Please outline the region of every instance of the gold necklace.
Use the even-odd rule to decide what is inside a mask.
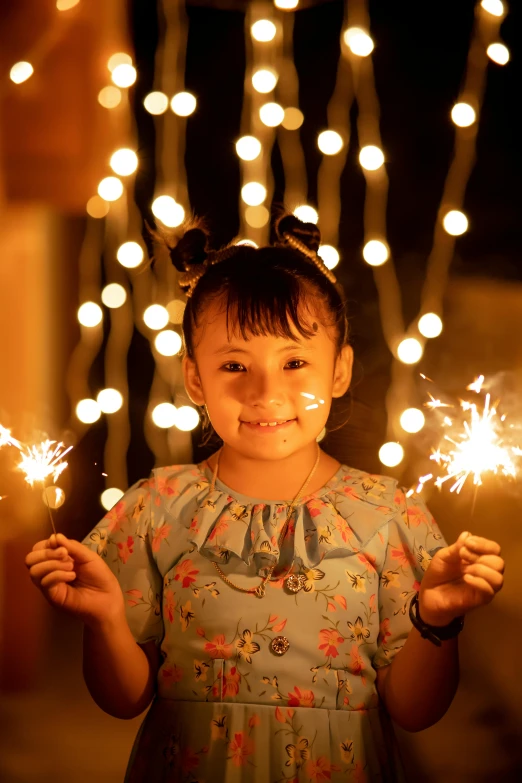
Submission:
[[[223,572],[215,561],[212,561],[218,573],[225,583],[237,590],[248,593],[252,593],[260,598],[264,597],[267,582],[271,579],[275,564],[270,567],[267,576],[263,578],[260,584],[254,588],[243,588],[231,582]],[[304,484],[291,502],[286,520],[281,533],[278,543],[279,551],[281,552],[282,543],[284,539],[292,513],[294,509],[295,505],[309,483],[317,467],[320,457],[320,447],[317,443],[317,457],[314,465]],[[218,455],[213,475],[210,491],[214,491],[221,451],[220,448]],[[282,578],[288,578],[288,573],[287,575]],[[291,564],[289,571],[293,568]],[[280,575],[277,579],[281,579]]]

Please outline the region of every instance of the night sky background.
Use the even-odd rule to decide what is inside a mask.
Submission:
[[[405,322],[409,323],[418,312],[421,289],[446,175],[453,155],[455,131],[449,112],[459,97],[474,19],[474,0],[438,4],[377,0],[369,3],[372,36],[376,45],[372,54],[381,114],[381,132],[389,182],[387,217],[389,243],[402,292]],[[189,24],[185,87],[198,97],[197,111],[187,120],[186,167],[192,211],[208,219],[216,247],[230,241],[239,231],[238,196],[241,182],[235,142],[239,136],[245,65],[245,13],[240,10],[221,10],[218,3],[187,3]],[[520,61],[516,35],[522,16],[521,5],[513,2],[499,32],[512,54],[506,67],[490,62],[477,142],[477,158],[462,207],[471,221],[469,231],[458,239],[449,278],[476,276],[518,281],[522,278],[520,231],[522,199],[520,188],[521,155],[516,105],[520,94]],[[342,203],[339,243],[341,262],[334,270],[348,294],[353,342],[356,359],[352,388],[345,399],[334,402],[333,417],[348,424],[322,441],[322,447],[342,462],[372,472],[386,472],[376,456],[386,428],[385,396],[390,378],[391,356],[382,335],[377,293],[371,269],[362,259],[365,182],[359,162],[355,102],[352,108],[350,149],[341,181]],[[327,127],[327,105],[335,85],[345,0],[329,0],[295,12],[294,57],[299,79],[299,106],[306,118],[300,132],[307,167],[309,204],[317,206],[317,173],[322,156],[317,147],[317,134]],[[161,9],[149,0],[133,0],[128,9],[138,80],[131,92],[137,129],[139,164],[135,198],[145,220],[154,223],[150,208],[154,193],[155,132],[153,118],[143,109],[143,98],[153,89],[154,57],[161,28]],[[103,513],[98,498],[105,487],[102,475],[91,464],[102,465],[106,428],[102,418],[87,433],[70,456],[71,488],[66,512],[68,523],[84,535]],[[155,461],[142,433],[154,362],[147,340],[136,331],[128,358],[132,438],[128,454],[129,484],[149,473]],[[283,204],[284,178],[277,140],[271,157],[275,180],[274,204]],[[200,447],[201,429],[193,431],[194,463],[210,455],[221,443]],[[90,382],[94,389],[103,388],[103,350],[92,367]],[[438,350],[436,339],[426,346],[425,358]]]

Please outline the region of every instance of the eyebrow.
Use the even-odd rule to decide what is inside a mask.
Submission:
[[[235,352],[233,353],[249,354],[250,352],[243,348],[227,344],[222,346],[215,351],[216,354],[225,354]],[[286,352],[298,350],[308,350],[308,346],[307,346],[300,342],[296,343],[290,344],[277,350],[276,353],[280,354]]]

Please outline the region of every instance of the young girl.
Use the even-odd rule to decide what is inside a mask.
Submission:
[[[187,392],[194,404],[203,407],[224,445],[205,462],[159,468],[134,485],[81,543],[60,535],[36,544],[26,560],[32,579],[50,603],[84,621],[84,678],[94,700],[107,713],[123,719],[137,717],[152,704],[134,742],[125,783],[201,782],[391,781],[404,780],[389,717],[410,732],[434,725],[448,710],[458,685],[458,637],[465,613],[490,601],[502,586],[504,565],[498,543],[464,533],[449,547],[420,497],[407,497],[395,480],[348,467],[320,450],[317,439],[328,421],[332,398],[344,395],[350,384],[352,359],[343,291],[317,254],[320,238],[317,227],[285,214],[276,224],[277,244],[260,249],[236,244],[216,252],[207,251],[207,235],[199,228],[189,229],[170,254],[188,298],[183,324],[185,352],[182,368]]]

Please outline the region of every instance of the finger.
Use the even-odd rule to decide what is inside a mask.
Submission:
[[[495,555],[482,555],[474,554],[468,551],[463,554],[462,553],[465,548],[461,552],[462,559],[470,562],[471,563],[479,563],[487,566],[503,574],[505,569],[505,562],[502,558]]]
[[[495,592],[490,584],[485,580],[481,577],[476,576],[472,574],[467,573],[463,575],[464,582],[465,581],[473,587],[488,595],[490,598],[494,598]]]
[[[50,560],[34,565],[30,570],[30,575],[32,580],[40,581],[48,574],[54,571],[65,571],[70,572],[73,567],[73,563],[65,563],[62,561],[55,561]]]
[[[32,551],[36,551],[50,547],[49,546],[49,541],[48,539],[37,542],[34,546],[33,545]]]
[[[60,582],[66,581],[69,582],[76,580],[76,572],[54,571],[50,574],[49,574],[42,579],[40,584],[44,588],[48,588]]]
[[[59,558],[67,561],[68,560],[72,561],[65,547],[61,547],[57,549],[41,549],[37,551],[33,551],[28,554],[25,559],[25,565],[29,568],[35,564],[47,560]]]
[[[486,581],[492,586],[495,591],[497,591],[502,587],[503,581],[503,576],[497,571],[485,565],[476,563],[466,567],[464,573],[483,578]]]
[[[58,536],[58,542],[65,547],[68,552],[74,559],[78,565],[85,564],[94,560],[97,556],[94,552],[80,542],[73,539],[66,538],[63,534],[59,533]]]
[[[471,536],[466,539],[465,544],[466,548],[476,553],[487,554],[500,555],[501,551],[501,547],[497,542],[477,536]]]

